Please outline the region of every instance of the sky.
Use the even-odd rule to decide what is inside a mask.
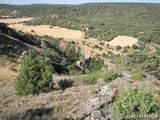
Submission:
[[[0,4],[4,3],[7,4],[44,4],[42,3],[49,4],[79,4],[90,3],[97,2],[95,3],[106,2],[137,2],[152,3],[160,3],[160,0],[0,0]]]

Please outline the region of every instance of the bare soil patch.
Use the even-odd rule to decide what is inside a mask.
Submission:
[[[107,43],[113,46],[117,46],[120,45],[121,47],[130,46],[131,48],[132,45],[137,43],[138,41],[138,39],[132,37],[126,36],[119,36],[115,38],[111,41]]]
[[[76,30],[72,30],[64,28],[56,27],[52,27],[52,28],[48,25],[31,26],[27,26],[23,24],[12,24],[8,26],[10,27],[17,30],[23,30],[21,31],[33,34],[36,34],[42,36],[46,35],[56,38],[74,39],[72,40],[76,39],[83,39],[84,37],[84,33],[80,31]],[[34,30],[34,32],[30,32],[33,30]]]

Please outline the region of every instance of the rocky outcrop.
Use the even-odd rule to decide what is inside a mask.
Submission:
[[[95,85],[95,89],[97,92],[98,93],[93,95],[95,96],[92,96],[85,101],[84,100],[83,109],[86,109],[82,111],[86,113],[81,115],[81,117],[85,120],[114,120],[112,115],[111,115],[109,107],[110,105],[113,101],[114,95],[117,90],[127,89],[126,80],[131,79],[131,75],[125,72],[124,72],[121,77],[120,77],[113,81],[109,83],[105,83],[103,79],[101,78],[100,78],[97,80],[97,84]]]

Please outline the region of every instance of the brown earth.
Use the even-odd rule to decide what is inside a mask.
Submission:
[[[128,46],[132,47],[132,45],[136,44],[138,41],[138,39],[132,37],[126,36],[119,36],[115,38],[111,41],[107,43],[113,46],[118,46],[118,45],[122,47],[124,47]]]

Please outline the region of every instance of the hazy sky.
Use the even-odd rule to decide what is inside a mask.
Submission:
[[[80,4],[84,3],[99,2],[141,2],[156,3],[160,3],[160,0],[0,0],[0,5],[1,3],[12,4],[34,4],[39,3],[54,4]]]

